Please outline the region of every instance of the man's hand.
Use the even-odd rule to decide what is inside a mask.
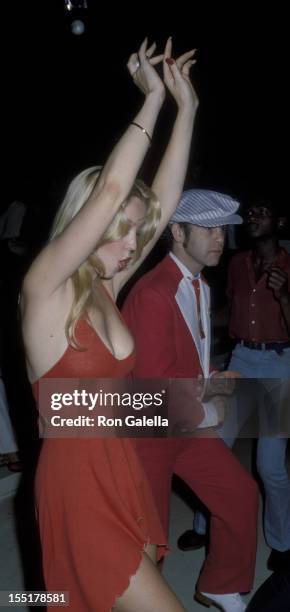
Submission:
[[[210,378],[204,380],[201,376],[198,380],[197,393],[197,399],[202,402],[208,401],[213,397],[218,395],[225,396],[229,396],[233,394],[236,384],[236,379],[241,378],[241,374],[237,372],[228,370],[227,371],[214,373]]]
[[[221,395],[216,395],[212,400],[212,402],[216,411],[217,417],[217,426],[218,426],[222,425],[228,413],[230,405],[229,402],[230,401],[227,396]]]
[[[274,295],[278,301],[290,301],[288,281],[288,276],[285,271],[278,267],[271,267],[268,272],[268,287],[273,290]]]

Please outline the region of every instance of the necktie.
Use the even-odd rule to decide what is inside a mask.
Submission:
[[[197,307],[199,331],[201,339],[205,339],[205,334],[203,328],[201,316],[200,295],[200,287],[199,280],[197,279],[193,279],[192,282],[193,287],[195,292]]]

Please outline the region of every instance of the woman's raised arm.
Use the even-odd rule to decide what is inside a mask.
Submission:
[[[89,198],[65,229],[46,246],[34,261],[24,280],[23,291],[24,295],[36,295],[41,299],[45,299],[64,286],[65,283],[94,250],[98,242],[110,224],[120,206],[130,191],[150,144],[147,134],[152,135],[157,118],[164,99],[164,86],[153,66],[161,60],[163,56],[153,57],[155,43],[147,50],[147,38],[141,45],[138,52],[131,55],[127,65],[132,75],[138,67],[138,74],[142,82],[142,90],[145,96],[143,104],[133,122],[141,125],[147,132],[142,132],[136,125],[130,124],[110,155],[102,170],[99,178]]]
[[[163,61],[164,81],[175,101],[178,109],[169,142],[153,181],[152,189],[161,204],[161,219],[153,238],[148,243],[144,249],[140,258],[133,267],[117,276],[116,281],[120,287],[124,285],[143,261],[155,244],[169,221],[179,201],[183,188],[188,165],[194,122],[198,105],[198,99],[189,76],[190,67],[195,63],[194,57],[195,49],[185,53],[175,61],[171,58],[172,46],[171,37],[166,44]]]

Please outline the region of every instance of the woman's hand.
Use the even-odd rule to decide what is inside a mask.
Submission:
[[[165,95],[165,89],[162,80],[159,76],[154,67],[163,60],[163,54],[155,56],[153,54],[156,48],[156,44],[155,42],[147,49],[148,40],[146,38],[142,43],[137,53],[133,53],[128,60],[127,67],[137,87],[147,96],[150,94],[157,94],[163,99]]]
[[[166,85],[179,107],[190,107],[195,111],[198,105],[198,98],[190,79],[189,72],[192,65],[196,63],[197,60],[193,59],[196,49],[187,52],[183,54],[175,60],[171,57],[172,49],[172,41],[171,36],[167,41],[165,48],[163,61],[164,77],[164,81]]]

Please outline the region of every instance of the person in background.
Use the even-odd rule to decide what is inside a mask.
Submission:
[[[18,472],[22,471],[22,465],[20,461],[18,449],[9,414],[9,409],[5,389],[4,383],[0,375],[0,449],[1,465],[6,465],[11,472]]]
[[[244,212],[245,227],[252,244],[251,250],[238,254],[232,258],[229,269],[228,284],[228,295],[230,307],[229,333],[236,343],[229,366],[242,374],[245,378],[270,379],[290,379],[290,255],[279,245],[278,236],[286,221],[284,212],[280,210],[278,205],[265,200],[259,200],[251,203]],[[272,550],[268,563],[269,569],[276,569],[290,557],[290,482],[286,465],[286,453],[288,438],[277,436],[261,436],[258,441],[257,456],[257,468],[263,482],[265,494],[264,528],[266,541]]]
[[[290,606],[290,570],[289,557],[280,569],[273,572],[262,584],[255,593],[247,607],[246,612],[289,612]]]
[[[4,382],[2,378],[2,373],[0,367],[0,447],[1,465],[6,465],[11,472],[18,472],[22,471],[22,465],[19,455],[19,451],[13,426],[10,418],[9,409]],[[8,207],[5,212],[0,215],[0,236],[1,246],[6,245],[11,248],[20,235],[24,217],[26,210],[26,206],[23,202],[14,200]],[[2,273],[7,274],[7,255],[5,258],[6,265],[5,270],[1,268],[0,280],[0,284],[2,296],[1,305],[1,315],[3,304],[3,291],[4,293],[4,299],[7,300],[7,288]],[[3,365],[2,359],[4,356],[2,346],[2,328],[1,331],[1,352],[0,359],[2,367]],[[5,312],[3,312],[3,317],[6,322]],[[5,254],[3,250],[3,262]],[[8,266],[8,273],[11,273]]]
[[[235,254],[229,263],[227,292],[229,304],[227,317],[229,321],[229,334],[236,344],[230,360],[229,367],[249,379],[259,379],[259,393],[257,398],[260,420],[260,435],[257,445],[257,468],[263,483],[265,496],[264,527],[265,538],[268,545],[272,549],[268,560],[268,569],[279,570],[289,563],[290,555],[290,483],[286,463],[286,455],[288,436],[281,431],[281,435],[265,422],[265,398],[278,397],[278,401],[272,401],[270,416],[273,422],[278,420],[284,385],[282,383],[290,378],[290,255],[279,244],[279,234],[286,224],[285,212],[278,204],[264,199],[251,201],[245,209],[244,216],[245,230],[251,242],[252,249]],[[245,401],[234,420],[239,423],[239,427],[229,421],[226,429],[221,430],[221,435],[231,447],[248,415]],[[201,537],[205,534],[206,524],[201,514],[197,513],[192,538],[198,533]],[[269,435],[263,434],[264,425],[268,426]],[[182,549],[190,550],[190,538],[186,538],[189,544]],[[252,410],[250,400],[247,407]]]

